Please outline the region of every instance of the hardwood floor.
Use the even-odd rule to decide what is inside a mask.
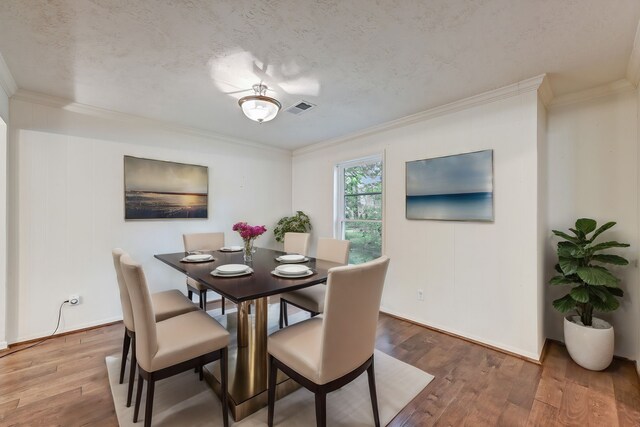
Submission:
[[[431,373],[436,379],[391,422],[390,426],[497,426],[640,426],[640,387],[634,364],[627,361],[615,360],[605,372],[590,372],[572,362],[565,348],[557,343],[551,343],[542,366],[446,335],[383,315],[379,322],[377,348],[397,358]]]
[[[389,425],[394,426],[495,426],[640,426],[640,387],[633,363],[617,360],[605,372],[590,372],[575,365],[561,345],[552,342],[542,366],[381,314],[376,348],[432,374],[436,377]],[[0,425],[116,426],[117,422],[109,388],[104,357],[121,351],[123,328],[122,323],[56,338],[34,348],[0,359]]]

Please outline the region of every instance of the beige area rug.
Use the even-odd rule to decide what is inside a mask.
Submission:
[[[220,400],[204,381],[198,381],[198,375],[191,370],[156,383],[153,417],[153,426],[203,426],[222,425]],[[380,419],[382,425],[386,425],[422,390],[433,380],[434,376],[376,350],[375,355],[375,369]],[[353,382],[327,396],[327,426],[363,426],[374,425],[366,372]],[[300,389],[276,402],[274,424],[280,426],[306,427],[315,425],[315,410],[314,395],[305,389]],[[117,415],[120,426],[140,426],[144,415],[144,393],[138,424],[133,424],[132,419],[134,406],[126,408],[127,381],[118,385],[120,356],[108,356],[106,360],[109,379]],[[267,408],[263,409],[235,424],[230,414],[230,421],[233,425],[250,427],[267,425]]]

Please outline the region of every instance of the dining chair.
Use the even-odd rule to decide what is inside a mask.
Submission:
[[[224,232],[212,232],[210,233],[201,233],[183,234],[183,239],[185,251],[189,252],[194,251],[215,251],[224,246],[225,243]],[[200,306],[206,313],[206,296],[208,288],[191,278],[187,277],[186,281],[189,299],[192,299],[194,291],[199,294],[200,302]],[[225,314],[225,298],[221,296],[221,300],[222,314]]]
[[[156,323],[153,304],[142,266],[126,255],[122,255],[120,259],[123,275],[130,297],[136,328],[136,351],[139,376],[137,388],[133,422],[137,422],[142,394],[143,382],[147,382],[144,422],[145,427],[151,426],[155,382],[194,368],[199,369],[201,373],[205,364],[220,360],[221,368],[221,398],[224,426],[228,427],[227,382],[229,332],[214,319],[201,310],[194,311]]]
[[[324,316],[314,317],[275,332],[268,337],[269,370],[268,385],[268,425],[273,427],[277,373],[278,369],[315,394],[316,425],[320,427],[326,426],[326,395],[354,380],[366,370],[368,374],[369,389],[375,425],[380,426],[377,402],[374,369],[374,350],[379,310],[386,272],[389,264],[389,257],[383,256],[367,263],[331,268],[328,274]]]
[[[119,383],[123,383],[127,359],[131,346],[131,359],[126,407],[130,407],[131,403],[136,367],[136,342],[135,325],[130,296],[123,275],[120,260],[123,255],[127,255],[121,248],[114,248],[112,252],[113,261],[115,269],[123,315],[123,321],[125,328]],[[198,307],[189,300],[179,290],[170,290],[151,294],[151,301],[153,306],[156,323],[166,319],[193,311],[197,311]]]
[[[288,320],[287,303],[311,313],[311,318],[323,312],[324,308],[326,284],[319,284],[317,285],[281,294],[280,299],[280,304],[279,327],[288,326]],[[328,238],[319,238],[316,253],[316,259],[343,264],[347,264],[349,256],[350,241]]]
[[[284,251],[288,253],[300,254],[306,256],[308,253],[309,243],[310,237],[310,233],[287,232],[284,236]]]

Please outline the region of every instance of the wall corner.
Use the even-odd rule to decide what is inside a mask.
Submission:
[[[536,148],[537,164],[537,261],[538,290],[537,295],[538,304],[537,308],[538,318],[538,344],[541,358],[544,349],[547,336],[545,329],[546,274],[548,270],[547,253],[547,236],[548,232],[547,207],[548,202],[547,187],[548,176],[547,153],[547,108],[553,97],[547,78],[545,77],[538,91],[537,114],[537,127],[536,132],[537,144]]]
[[[639,23],[636,32],[635,38],[627,68],[626,75],[627,80],[633,85],[637,87],[640,82],[640,21]]]
[[[0,54],[0,116],[8,125],[9,121],[9,100],[18,89],[17,85],[1,53]]]
[[[545,108],[549,106],[553,100],[554,96],[552,89],[550,85],[549,80],[546,74],[542,75],[542,80],[538,89],[538,94],[540,102],[544,105]]]

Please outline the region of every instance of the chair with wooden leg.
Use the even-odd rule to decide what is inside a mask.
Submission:
[[[284,236],[284,251],[288,253],[298,254],[307,256],[308,252],[310,236],[309,233],[287,232]]]
[[[383,256],[367,263],[333,268],[329,270],[323,316],[313,317],[273,333],[268,339],[269,368],[268,389],[268,425],[273,427],[277,370],[281,370],[292,379],[315,394],[317,427],[326,426],[326,395],[354,380],[366,370],[368,374],[369,388],[375,426],[380,425],[378,412],[374,370],[374,350],[379,309],[389,258]]]
[[[136,352],[139,375],[133,421],[137,423],[143,385],[147,380],[147,388],[144,421],[145,427],[151,426],[155,385],[158,381],[188,370],[196,368],[201,371],[205,364],[219,360],[221,365],[221,398],[224,427],[228,426],[227,383],[227,347],[229,343],[229,333],[215,320],[201,310],[194,311],[156,323],[153,305],[142,267],[127,255],[123,255],[120,260],[124,279],[130,296],[136,329]]]
[[[224,232],[213,232],[211,233],[201,233],[183,234],[183,239],[185,251],[189,252],[198,251],[216,251],[223,247],[225,243]],[[194,291],[199,295],[200,302],[200,306],[206,313],[206,296],[208,288],[196,281],[188,277],[186,281],[188,293],[188,298],[192,299]],[[225,298],[221,296],[221,300],[222,314],[225,314]]]
[[[112,252],[113,261],[115,269],[123,315],[123,322],[125,327],[119,384],[123,383],[127,359],[131,346],[131,359],[126,407],[130,407],[131,403],[136,367],[136,352],[135,325],[130,298],[122,273],[120,261],[121,257],[126,254],[121,248],[114,248]],[[199,309],[178,290],[170,290],[151,294],[151,299],[154,310],[156,323],[157,322]]]
[[[280,297],[280,306],[279,327],[288,326],[288,318],[287,305],[290,304],[310,313],[312,318],[313,317],[323,312],[324,307],[326,284],[319,284],[317,285],[281,294]],[[320,260],[328,261],[346,265],[349,257],[350,241],[327,238],[320,238],[317,245],[316,258]]]

